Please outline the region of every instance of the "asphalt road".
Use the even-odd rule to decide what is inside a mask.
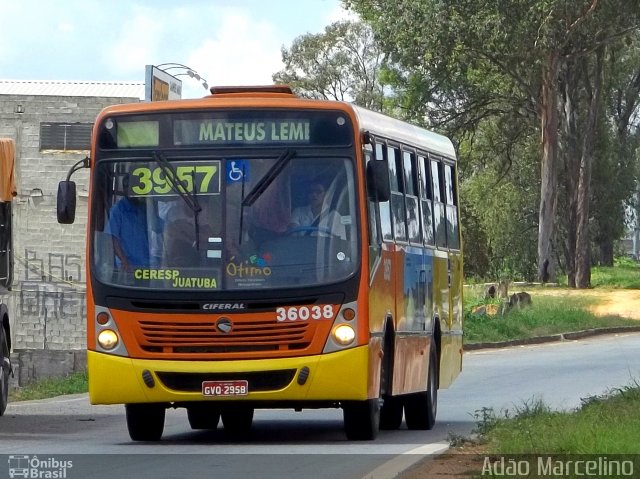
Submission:
[[[242,440],[229,440],[221,428],[216,431],[193,431],[189,427],[184,410],[168,410],[163,440],[158,443],[133,443],[127,435],[123,406],[90,406],[85,395],[10,404],[4,417],[0,418],[0,454],[36,457],[47,466],[59,464],[48,460],[72,460],[73,466],[65,472],[68,479],[128,477],[161,479],[168,478],[223,477],[227,479],[264,478],[375,478],[392,477],[399,471],[428,454],[444,449],[450,434],[468,435],[475,425],[474,414],[485,406],[496,410],[520,408],[539,398],[555,408],[570,409],[579,406],[581,398],[602,394],[612,388],[627,385],[640,376],[640,333],[612,336],[601,336],[579,341],[473,352],[465,355],[464,370],[452,388],[440,392],[438,422],[433,431],[382,431],[375,442],[350,442],[344,438],[341,410],[280,411],[257,411],[251,436]],[[9,463],[0,457],[0,478],[8,476]]]

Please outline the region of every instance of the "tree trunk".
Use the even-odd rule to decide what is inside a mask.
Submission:
[[[576,230],[577,226],[576,219],[578,179],[579,173],[579,161],[580,153],[578,137],[577,116],[577,100],[576,96],[578,75],[576,75],[574,62],[568,62],[563,69],[563,84],[564,88],[563,103],[564,122],[563,123],[565,140],[562,144],[564,145],[562,157],[564,161],[564,173],[567,210],[564,216],[566,228],[566,242],[565,255],[568,286],[572,288],[576,288],[575,270]]]
[[[557,83],[559,66],[559,52],[553,51],[548,56],[542,72],[542,88],[539,109],[540,107],[542,143],[541,182],[541,192],[539,214],[538,249],[538,277],[541,282],[555,281],[555,269],[552,252],[552,242],[556,203],[557,175],[556,163],[558,139]]]
[[[591,260],[590,256],[589,219],[590,186],[593,155],[594,138],[599,114],[600,100],[603,82],[603,66],[604,47],[600,47],[596,52],[596,59],[594,67],[594,76],[593,85],[589,85],[589,79],[585,77],[587,88],[591,93],[588,119],[583,132],[583,142],[578,185],[577,225],[576,242],[576,288],[590,288],[590,278]]]
[[[614,249],[613,242],[609,237],[607,239],[599,243],[600,257],[600,266],[606,266],[613,267],[614,257]]]

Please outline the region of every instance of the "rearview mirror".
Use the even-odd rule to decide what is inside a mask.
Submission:
[[[367,174],[367,190],[369,200],[376,202],[384,202],[390,200],[390,190],[388,165],[386,160],[372,160],[367,163],[366,176]]]
[[[76,184],[72,181],[60,181],[58,186],[57,199],[57,219],[60,224],[74,224],[76,207]]]

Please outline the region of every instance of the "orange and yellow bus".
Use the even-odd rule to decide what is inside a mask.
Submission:
[[[58,189],[58,221],[70,223],[75,215],[75,184],[68,179],[76,168],[91,167],[87,244],[87,333],[89,392],[92,404],[125,404],[128,430],[132,440],[160,440],[168,407],[185,408],[192,429],[217,429],[221,417],[225,431],[237,434],[250,430],[255,408],[342,408],[347,439],[373,440],[379,429],[398,429],[404,418],[408,429],[431,429],[435,422],[438,388],[446,388],[460,372],[462,361],[462,260],[454,147],[448,139],[418,127],[345,103],[297,98],[287,86],[215,87],[207,98],[111,106],[100,113],[93,129],[91,158],[75,166]]]

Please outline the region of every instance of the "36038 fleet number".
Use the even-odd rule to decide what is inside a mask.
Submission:
[[[334,310],[332,305],[326,304],[328,305],[317,305],[309,307],[308,306],[294,307],[280,307],[276,309],[276,318],[278,322],[293,321],[305,321],[311,319],[315,320],[326,319],[333,319],[334,315]]]

